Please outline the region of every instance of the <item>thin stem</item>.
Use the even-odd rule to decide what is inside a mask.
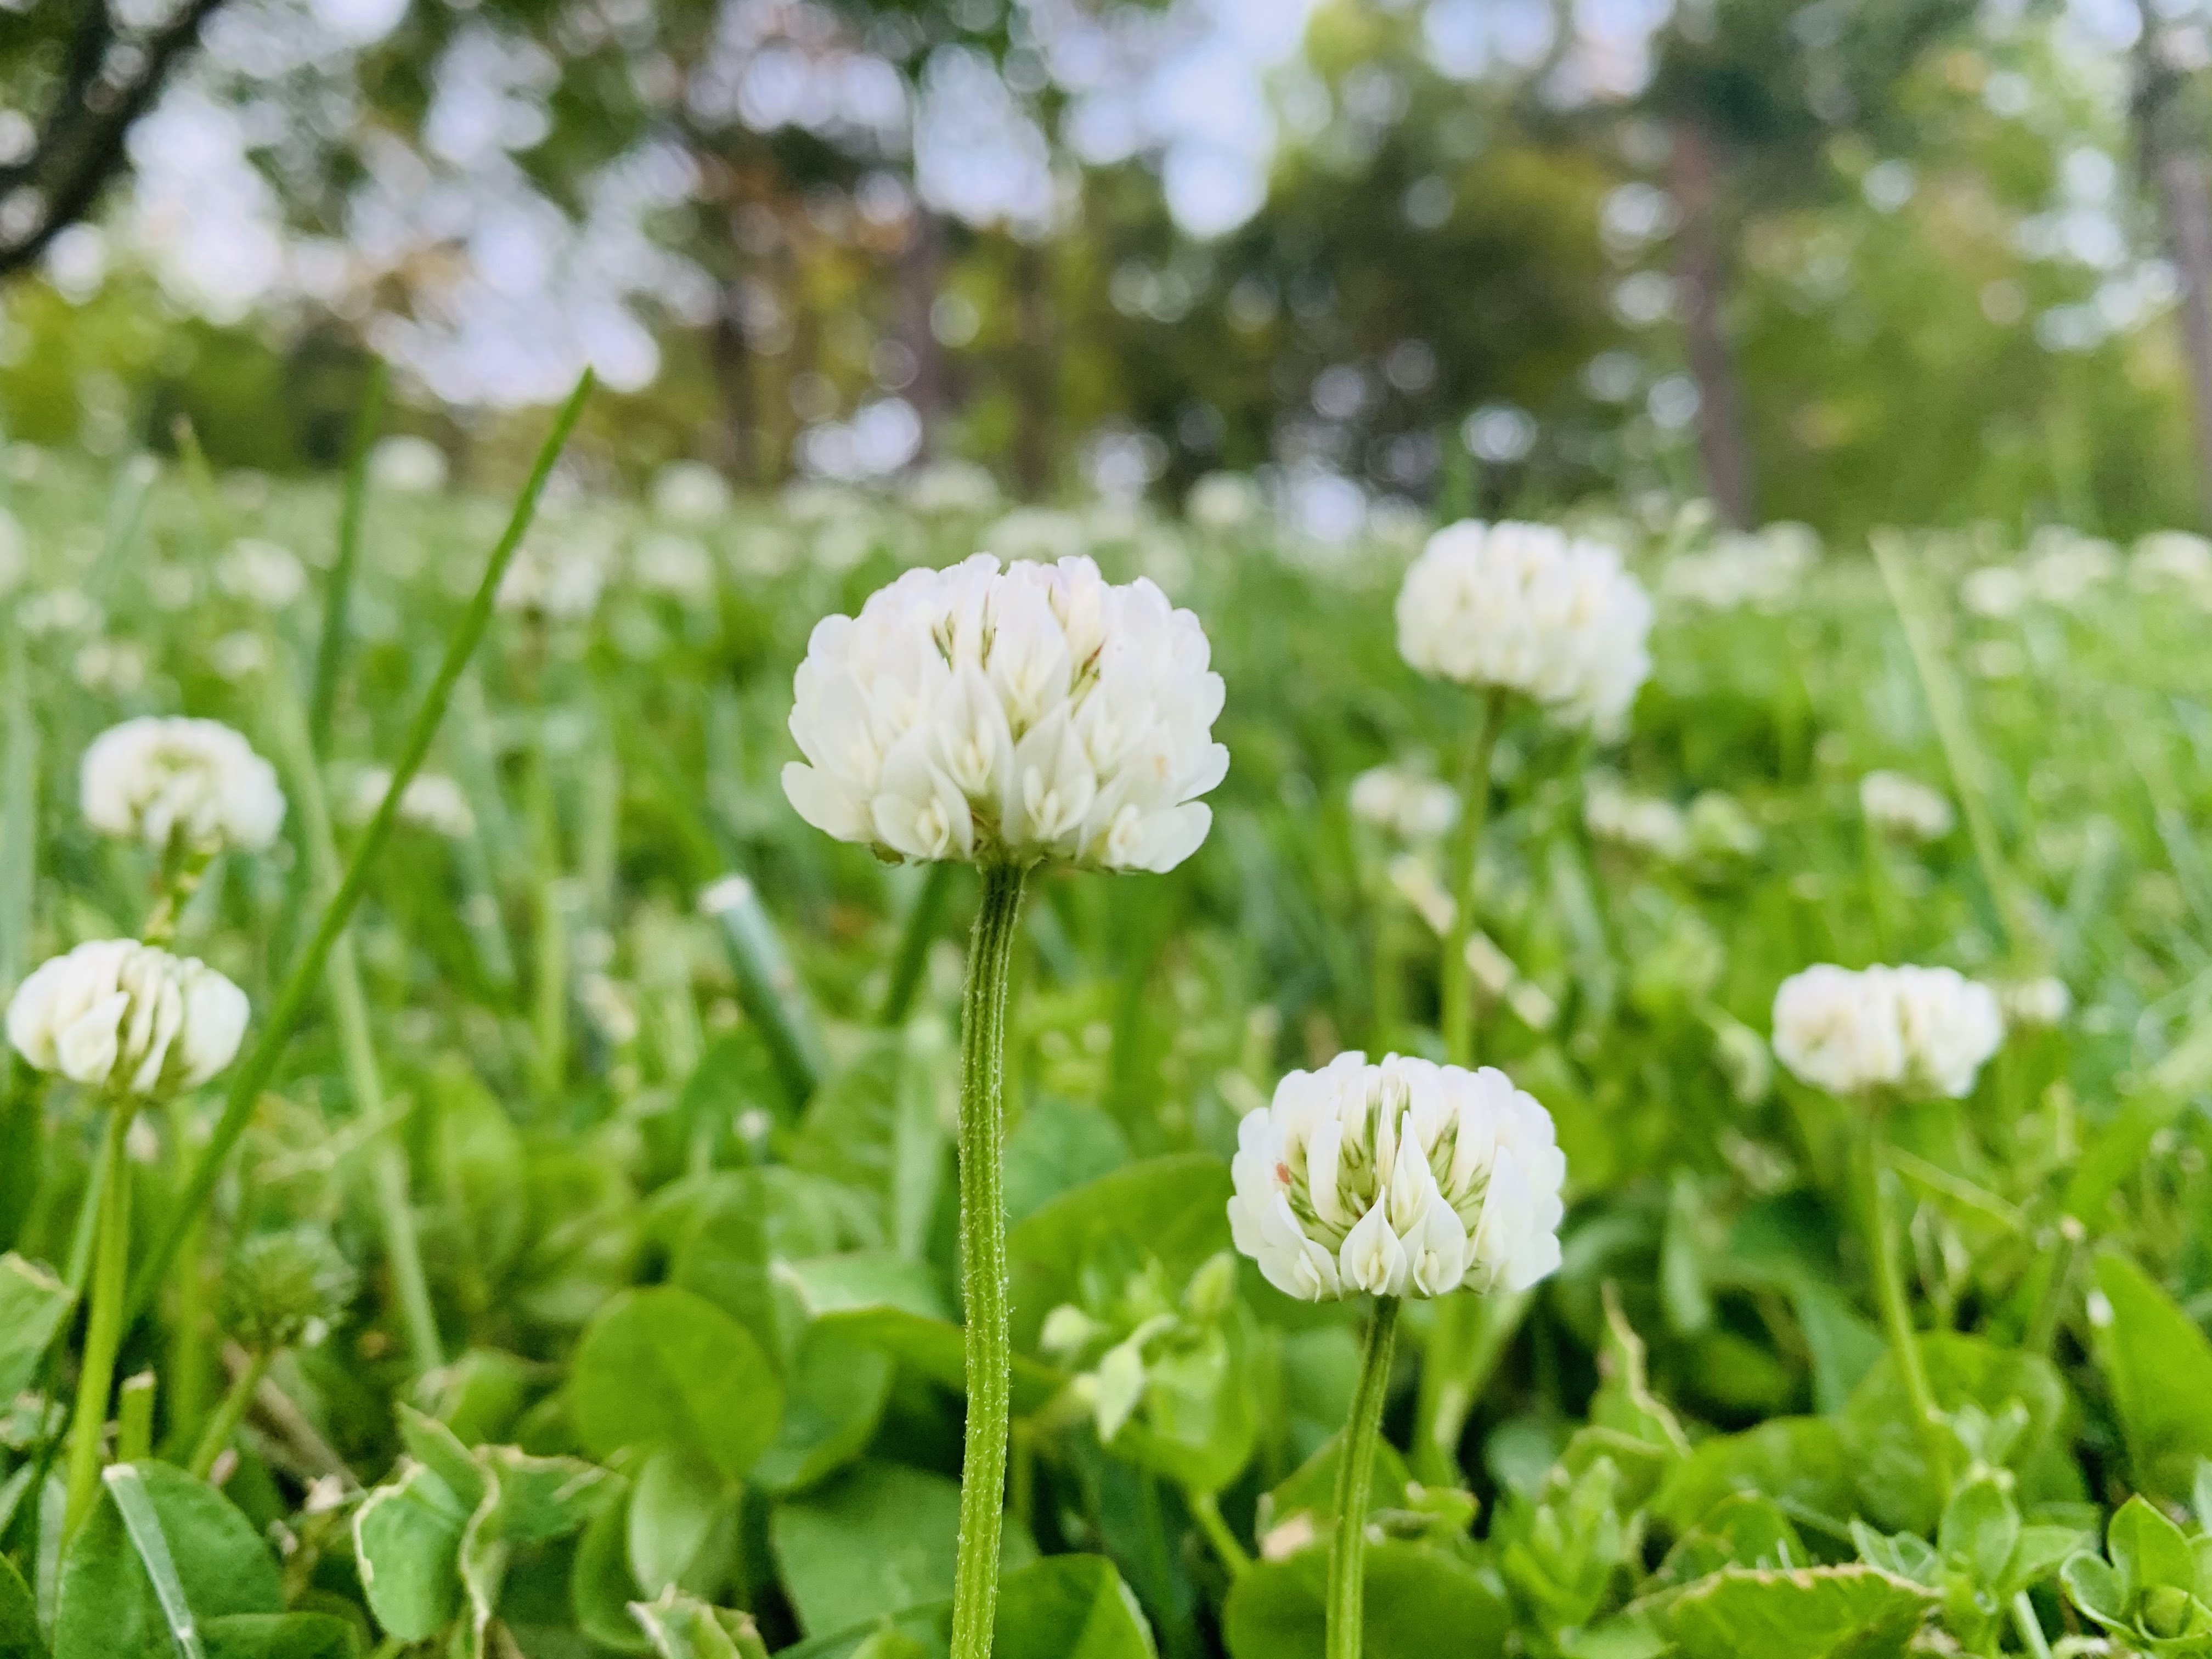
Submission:
[[[191,1457],[186,1471],[196,1479],[206,1480],[214,1465],[235,1433],[273,1359],[273,1352],[255,1352],[244,1368],[238,1372],[214,1416],[210,1419]]]
[[[73,1535],[88,1514],[99,1491],[102,1443],[112,1376],[123,1334],[128,1262],[131,1186],[125,1158],[131,1107],[120,1102],[111,1104],[100,1154],[100,1196],[89,1316],[70,1437],[64,1536]]]
[[[327,757],[343,659],[350,595],[358,563],[369,452],[380,419],[386,389],[386,367],[381,359],[372,359],[369,380],[352,432],[340,514],[337,556],[325,591],[322,623],[314,662],[307,724],[311,745],[317,755]]]
[[[204,1256],[205,1216],[198,1217],[178,1255],[173,1285],[173,1317],[167,1367],[170,1445],[179,1448],[187,1443],[204,1412],[208,1357],[206,1330],[208,1311]],[[176,1100],[168,1106],[172,1158],[181,1164],[181,1151],[188,1143],[189,1113],[183,1103]]]
[[[2075,1261],[2087,1233],[2081,1222],[2072,1215],[2063,1215],[2057,1223],[2058,1242],[2055,1253],[2049,1258],[2051,1271],[2022,1342],[2023,1351],[2045,1358],[2049,1357],[2066,1304]]]
[[[152,1455],[152,1425],[157,1380],[154,1370],[143,1370],[125,1379],[118,1390],[116,1459],[119,1462],[136,1462]]]
[[[924,976],[929,951],[951,888],[955,866],[947,861],[930,864],[902,925],[897,951],[893,959],[891,973],[878,1014],[878,1023],[887,1027],[904,1024]]]
[[[186,1233],[214,1190],[223,1166],[281,1060],[286,1042],[313,994],[331,948],[352,914],[396,821],[400,797],[422,765],[439,727],[455,685],[490,620],[499,585],[532,521],[546,481],[595,381],[587,369],[557,417],[507,526],[487,562],[484,575],[447,643],[440,667],[418,708],[394,766],[387,794],[363,832],[340,886],[324,907],[313,935],[283,987],[252,1051],[233,1072],[222,1112],[183,1190],[178,1208],[131,1284],[130,1304],[135,1311],[147,1306]]]
[[[1335,1525],[1328,1571],[1326,1659],[1358,1659],[1362,1650],[1366,1530],[1374,1455],[1391,1370],[1401,1302],[1396,1297],[1376,1297],[1367,1332],[1361,1370],[1340,1451],[1335,1492]]]
[[[2051,1659],[2051,1650],[2027,1591],[2024,1589],[2014,1594],[2010,1604],[2013,1619],[2027,1651],[2035,1659]]]
[[[1498,735],[1504,723],[1503,694],[1493,691],[1481,699],[1463,779],[1460,816],[1450,852],[1454,906],[1450,924],[1445,932],[1441,973],[1441,1026],[1447,1063],[1471,1066],[1474,1052],[1474,994],[1466,952],[1474,931],[1476,866],[1490,793],[1490,775]]]
[[[1188,1504],[1194,1519],[1232,1581],[1243,1577],[1252,1567],[1251,1559],[1222,1516],[1215,1492],[1194,1491],[1187,1493]]]
[[[993,1640],[1011,1415],[1011,1336],[1003,1176],[1005,1030],[1012,962],[1026,870],[998,865],[981,871],[981,898],[972,934],[963,1011],[959,1133],[960,1219],[965,1318],[966,1421],[951,1647],[951,1659],[988,1659]]]
[[[1856,1158],[1861,1212],[1885,1330],[1916,1419],[1916,1428],[1936,1482],[1939,1499],[1948,1497],[1952,1478],[1951,1437],[1936,1401],[1918,1346],[1896,1253],[1883,1176],[1883,1140],[1878,1109],[1862,1104],[1864,1123]]]

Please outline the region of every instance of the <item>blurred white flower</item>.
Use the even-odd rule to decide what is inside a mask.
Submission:
[[[98,626],[103,617],[100,606],[76,587],[60,587],[33,595],[19,603],[14,614],[17,629],[27,636],[82,631]]]
[[[2121,568],[2118,550],[2108,541],[2087,536],[2069,527],[2054,525],[2040,527],[2031,538],[2025,577],[2036,597],[2056,607],[2074,604],[2092,587],[2116,575]]]
[[[1457,819],[1461,803],[1456,791],[1439,780],[1416,770],[1395,765],[1382,765],[1363,771],[1353,779],[1349,793],[1349,806],[1354,818],[1407,842],[1434,842],[1448,832]]]
[[[1670,862],[1685,857],[1691,849],[1691,827],[1684,813],[1670,801],[1628,791],[1607,774],[1593,773],[1585,782],[1583,813],[1584,828],[1596,839]]]
[[[1961,580],[1960,592],[1962,605],[1974,614],[1992,620],[2006,620],[2018,615],[2026,606],[2032,594],[2027,579],[2018,568],[2007,564],[1994,564],[1976,568]]]
[[[1337,1299],[1359,1293],[1435,1297],[1459,1289],[1524,1291],[1558,1268],[1565,1163],[1547,1112],[1496,1068],[1472,1071],[1392,1054],[1376,1065],[1352,1052],[1316,1072],[1293,1071],[1281,1080],[1269,1105],[1249,1113],[1241,1123],[1229,1213],[1235,1243],[1279,1291],[1307,1301]]]
[[[1994,988],[2006,1026],[2014,1030],[2042,1030],[2057,1026],[2066,1018],[2074,1006],[2071,991],[2063,980],[2046,975],[2000,983]]]
[[[1786,521],[1768,526],[1757,533],[1726,535],[1711,550],[1679,556],[1667,564],[1660,579],[1661,592],[1671,598],[1719,611],[1750,605],[1764,611],[1780,609],[1791,602],[1818,562],[1820,546],[1816,534],[1805,526]]]
[[[80,770],[80,809],[94,829],[164,849],[175,836],[197,851],[261,850],[274,842],[283,820],[286,804],[274,769],[235,730],[214,720],[147,716],[126,721],[101,733],[87,750]]]
[[[914,569],[869,598],[858,617],[830,617],[817,625],[797,675],[790,728],[807,761],[785,767],[783,788],[803,818],[830,835],[905,859],[1024,863],[1047,860],[1112,870],[1170,870],[1194,853],[1210,828],[1211,811],[1197,800],[1225,775],[1228,752],[1210,736],[1224,695],[1196,617],[1174,608],[1149,580],[1110,586],[1088,558],[1007,567],[982,553],[945,570]]]
[[[1085,556],[1091,542],[1091,532],[1076,514],[1051,508],[1020,507],[1004,516],[985,530],[981,538],[982,547],[1000,557],[1012,562],[1025,560],[1045,562]]]
[[[1893,1091],[1911,1097],[1962,1097],[1972,1091],[1979,1068],[1997,1049],[2003,1030],[1998,1000],[1993,991],[1946,968],[1875,966],[1857,972],[1823,963],[1791,976],[1780,986],[1774,1003],[1772,1043],[1777,1058],[1801,1080],[1839,1097]]]
[[[251,678],[266,669],[270,659],[267,643],[258,631],[239,630],[219,637],[209,647],[209,659],[216,674],[234,684]]]
[[[2188,592],[2200,603],[2212,607],[2212,540],[2191,532],[2172,530],[2148,533],[2136,543],[2130,567],[2130,578],[2136,585],[2148,591],[2176,586]]]
[[[1879,769],[1867,773],[1860,782],[1859,795],[1862,811],[1867,822],[1882,834],[1912,842],[1932,842],[1949,835],[1955,820],[1950,803],[1942,793],[1903,774]]]
[[[475,832],[475,819],[465,793],[452,777],[434,772],[417,771],[401,793],[397,816],[399,822],[452,839],[465,838]],[[362,823],[373,817],[390,788],[392,775],[387,768],[368,767],[355,771],[344,801],[343,816],[349,823]]]
[[[1436,532],[1408,571],[1395,606],[1401,653],[1414,669],[1465,684],[1522,691],[1569,723],[1590,725],[1604,736],[1619,732],[1650,665],[1646,643],[1653,614],[1649,599],[1613,547],[1540,525],[1464,521]]]
[[[42,964],[22,982],[7,1009],[9,1041],[33,1066],[84,1085],[144,1097],[198,1085],[224,1068],[235,1055],[250,1015],[247,998],[236,985],[196,958],[182,958],[131,939],[88,942]]]
[[[149,668],[145,649],[133,641],[112,639],[90,641],[77,651],[71,667],[77,683],[87,690],[124,695],[137,690],[143,684]]]
[[[27,538],[19,521],[14,514],[0,507],[0,596],[4,596],[20,585],[28,570]]]
[[[1764,840],[1761,831],[1742,805],[1733,796],[1723,791],[1709,790],[1699,793],[1691,802],[1686,820],[1692,849],[1706,858],[1747,858],[1757,854]]]
[[[245,538],[234,543],[217,566],[216,580],[224,592],[269,611],[281,610],[296,601],[306,589],[306,573],[299,559],[288,549],[264,540]]]
[[[676,524],[703,525],[726,514],[732,506],[732,490],[721,474],[711,466],[695,461],[677,461],[663,466],[654,477],[651,489],[652,509],[660,517]]]
[[[495,599],[499,610],[552,622],[578,621],[589,617],[597,607],[606,576],[605,561],[595,539],[556,524],[533,536],[517,550],[501,580]]]
[[[1212,471],[1199,478],[1190,489],[1186,502],[1186,514],[1191,523],[1216,533],[1234,531],[1257,520],[1265,507],[1258,484],[1246,474]]]
[[[997,482],[988,470],[975,463],[957,458],[935,461],[918,469],[907,479],[902,495],[910,510],[926,515],[978,515],[995,511],[1002,500]]]
[[[654,532],[641,538],[631,557],[631,570],[637,585],[647,591],[697,605],[712,599],[716,591],[718,573],[713,556],[699,542],[684,536]]]
[[[380,439],[369,454],[369,477],[377,487],[391,493],[412,495],[437,493],[446,486],[450,468],[444,452],[428,439],[409,434],[395,434]]]

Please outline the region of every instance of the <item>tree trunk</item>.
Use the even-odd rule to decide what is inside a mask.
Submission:
[[[2160,56],[2159,24],[2149,5],[2141,5],[2142,27],[2137,47],[2137,78],[2134,100],[2141,171],[2154,190],[2161,214],[2168,256],[2178,279],[2179,318],[2191,385],[2200,511],[2207,526],[2212,528],[2212,200],[2209,200],[2204,156],[2188,136],[2173,105],[2181,76]]]
[[[914,379],[904,392],[921,420],[924,437],[919,459],[928,459],[937,453],[940,430],[951,406],[946,354],[936,334],[933,313],[943,279],[945,259],[945,231],[943,219],[917,200],[909,241],[898,258],[897,276],[900,296],[898,333],[914,357]]]
[[[711,362],[724,410],[720,464],[730,475],[754,484],[766,482],[759,474],[756,429],[758,421],[754,355],[746,334],[742,277],[726,289],[712,331]]]
[[[1737,373],[1723,315],[1729,279],[1726,240],[1718,203],[1719,163],[1711,138],[1693,120],[1681,119],[1673,124],[1669,184],[1680,218],[1676,236],[1676,275],[1686,335],[1689,367],[1700,398],[1695,422],[1708,490],[1723,521],[1735,529],[1750,529],[1755,523],[1755,485]]]

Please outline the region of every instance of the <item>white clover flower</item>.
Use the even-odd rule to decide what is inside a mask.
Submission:
[[[402,792],[397,815],[399,822],[452,839],[464,839],[475,832],[475,819],[465,793],[453,778],[439,773],[418,771]],[[353,775],[343,812],[349,823],[362,823],[374,817],[389,789],[392,775],[387,768],[361,768]]]
[[[7,1011],[9,1040],[30,1064],[84,1085],[143,1097],[197,1087],[228,1066],[237,1052],[250,1014],[247,999],[236,985],[196,958],[182,958],[131,939],[88,942],[40,966],[20,985]]]
[[[27,575],[28,568],[27,539],[20,522],[14,514],[0,507],[0,597],[12,592]]]
[[[606,561],[594,538],[555,527],[526,543],[515,554],[502,577],[495,597],[498,608],[504,611],[533,616],[550,622],[577,621],[589,617],[596,609],[606,577]]]
[[[709,465],[694,461],[677,461],[663,466],[655,475],[651,488],[652,509],[661,518],[675,523],[702,526],[724,515],[730,510],[732,498],[730,486],[721,474]]]
[[[1540,525],[1464,521],[1436,532],[1408,570],[1395,607],[1401,652],[1408,664],[1423,672],[1473,686],[1508,689],[1525,694],[1569,723],[1590,725],[1602,735],[1618,732],[1650,667],[1647,641],[1653,614],[1650,599],[1613,547]]]
[[[2118,574],[2121,567],[2118,550],[2111,542],[2085,535],[2066,526],[2045,526],[2031,538],[2026,578],[2035,596],[2057,607],[2074,604],[2093,587]]]
[[[637,585],[646,590],[693,604],[702,604],[714,598],[719,575],[713,555],[697,541],[684,536],[659,532],[641,538],[631,557],[631,572]]]
[[[306,573],[299,559],[288,549],[264,540],[247,538],[234,543],[217,566],[216,580],[224,592],[269,611],[282,610],[296,601],[306,590]]]
[[[1717,611],[1730,611],[1748,605],[1768,611],[1782,608],[1796,597],[1820,556],[1818,536],[1805,526],[1785,521],[1771,525],[1755,534],[1729,534],[1708,551],[1680,555],[1667,564],[1661,578],[1661,592],[1670,598]]]
[[[219,637],[209,647],[209,661],[219,677],[234,684],[264,672],[270,665],[270,652],[262,635],[252,630],[240,630]]]
[[[1051,860],[1107,870],[1168,871],[1194,853],[1210,829],[1211,811],[1197,800],[1224,776],[1229,754],[1210,734],[1224,698],[1200,624],[1146,580],[1111,586],[1088,558],[1007,566],[981,553],[945,570],[914,569],[869,598],[858,617],[830,617],[817,625],[798,675],[790,728],[807,761],[784,768],[783,788],[803,818],[838,839],[870,844],[889,857],[992,863]]]
[[[198,851],[262,850],[273,842],[283,823],[286,804],[274,769],[235,730],[214,720],[149,716],[128,720],[101,733],[86,750],[80,771],[80,804],[86,820],[100,831],[165,849],[175,836]]]
[[[2000,983],[1994,988],[2006,1026],[2012,1030],[2043,1030],[2057,1026],[2066,1018],[2074,1006],[2071,991],[2063,980],[2046,975]]]
[[[1052,561],[1085,556],[1092,540],[1091,531],[1077,514],[1052,508],[1019,507],[1002,517],[986,530],[980,539],[984,549],[1008,561]]]
[[[1605,774],[1593,774],[1585,786],[1583,818],[1586,830],[1596,839],[1664,860],[1679,860],[1691,851],[1692,836],[1688,818],[1672,801],[1629,792]]]
[[[1360,773],[1352,780],[1348,799],[1352,817],[1408,843],[1431,842],[1443,836],[1457,820],[1461,805],[1457,791],[1437,779],[1408,768],[1384,764]]]
[[[1692,801],[1686,818],[1692,850],[1707,858],[1747,858],[1759,852],[1764,836],[1747,810],[1735,797],[1723,791],[1701,791]]]
[[[1772,1044],[1778,1059],[1802,1081],[1838,1096],[1898,1092],[1913,1097],[1962,1097],[1972,1091],[1979,1068],[1996,1050],[2004,1030],[1997,998],[1990,989],[1945,968],[1875,966],[1856,972],[1823,963],[1791,976],[1778,989],[1774,1005]]]
[[[2138,586],[2149,591],[2178,586],[2203,603],[2212,605],[2212,540],[2188,532],[2171,530],[2148,533],[2136,543],[2130,564],[2130,579]]]
[[[101,638],[88,642],[81,647],[73,659],[72,671],[77,683],[87,690],[126,695],[141,688],[148,673],[148,660],[144,649],[133,641]]]
[[[1213,532],[1227,532],[1249,525],[1259,518],[1264,509],[1264,501],[1257,483],[1247,475],[1217,471],[1202,476],[1192,487],[1186,499],[1186,515],[1192,523]]]
[[[1001,499],[999,485],[988,470],[975,463],[957,458],[933,462],[915,471],[905,482],[903,495],[908,509],[924,515],[978,515],[997,510]]]
[[[2022,572],[2010,564],[1994,564],[1979,568],[1967,574],[1960,581],[1960,598],[1966,610],[1990,620],[2006,620],[2017,616],[2027,605],[2033,593],[2027,579]]]
[[[371,452],[368,464],[370,478],[378,488],[396,494],[434,494],[445,488],[450,469],[445,453],[428,439],[409,434],[396,434],[380,439]]]
[[[1932,842],[1949,835],[1955,820],[1950,803],[1942,793],[1906,775],[1888,770],[1875,770],[1863,775],[1859,790],[1861,810],[1867,822],[1881,833],[1911,842]]]
[[[104,617],[100,606],[81,590],[73,586],[64,586],[37,593],[21,601],[14,612],[17,629],[27,636],[85,631],[99,626]]]
[[[1524,1291],[1558,1268],[1565,1163],[1547,1112],[1496,1068],[1472,1071],[1392,1054],[1375,1065],[1353,1052],[1315,1072],[1293,1071],[1281,1080],[1269,1105],[1249,1113],[1241,1123],[1228,1211],[1235,1243],[1279,1291],[1311,1302],[1358,1294],[1436,1297],[1460,1289]]]

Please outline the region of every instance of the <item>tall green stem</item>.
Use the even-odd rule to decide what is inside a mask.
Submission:
[[[122,1338],[127,1281],[131,1191],[125,1148],[131,1111],[128,1103],[111,1103],[100,1154],[100,1196],[89,1316],[70,1438],[64,1534],[73,1535],[87,1516],[99,1491],[102,1443],[113,1371]]]
[[[1372,1483],[1372,1465],[1391,1369],[1401,1302],[1395,1297],[1376,1297],[1366,1338],[1362,1366],[1340,1453],[1335,1491],[1336,1522],[1328,1570],[1326,1659],[1360,1659],[1364,1615],[1365,1527]]]
[[[1011,1336],[1003,1176],[1005,1030],[1013,954],[1026,870],[1000,865],[981,871],[981,898],[971,939],[963,1011],[959,1136],[960,1220],[965,1314],[966,1422],[951,1649],[951,1659],[988,1659],[993,1640],[1011,1414]]]
[[[1915,1428],[1936,1480],[1939,1497],[1948,1497],[1952,1480],[1951,1437],[1939,1411],[1919,1349],[1894,1245],[1883,1175],[1883,1139],[1877,1109],[1861,1105],[1865,1118],[1856,1160],[1861,1212],[1884,1328],[1916,1419]]]
[[[1492,764],[1504,712],[1502,693],[1492,691],[1480,700],[1463,780],[1461,813],[1450,851],[1454,910],[1444,938],[1441,975],[1441,1026],[1447,1063],[1462,1066],[1472,1065],[1474,1049],[1474,996],[1467,952],[1474,927],[1475,875],[1480,839],[1487,811]]]
[[[215,1463],[236,1431],[274,1358],[272,1351],[254,1353],[244,1368],[240,1370],[200,1438],[187,1466],[187,1472],[198,1479],[206,1480]]]

